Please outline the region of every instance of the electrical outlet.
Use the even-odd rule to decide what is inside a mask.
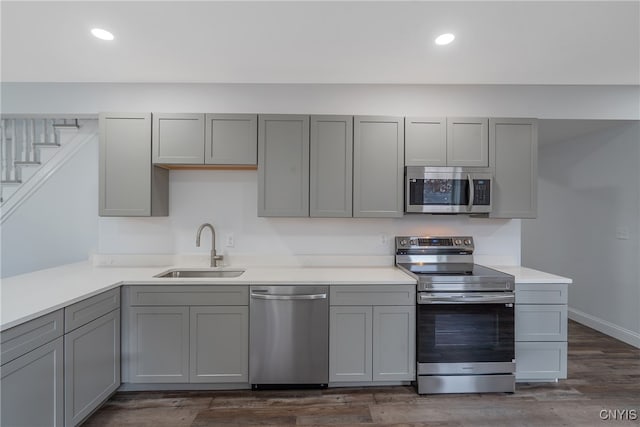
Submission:
[[[228,235],[227,233],[226,239],[225,246],[231,248],[233,248],[235,244],[234,237],[233,233],[229,233]]]
[[[385,234],[380,234],[380,244],[384,246],[386,246],[387,245],[389,241],[389,237]]]
[[[616,239],[625,240],[631,239],[630,238],[630,234],[629,229],[628,227],[620,226],[621,227],[616,227]]]

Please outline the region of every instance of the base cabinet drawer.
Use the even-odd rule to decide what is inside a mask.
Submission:
[[[0,426],[15,427],[63,427],[64,416],[63,383],[63,338],[60,337],[38,348],[5,364],[0,368],[2,388],[0,414]]]
[[[107,399],[120,385],[120,309],[117,309],[65,335],[64,341],[65,353],[65,427],[73,427],[78,425]]]
[[[567,377],[567,342],[515,342],[516,364],[516,380],[522,382],[529,380],[534,380],[532,381],[563,379]]]
[[[566,305],[521,305],[516,305],[515,312],[515,319],[516,341],[567,341],[567,331],[568,325]]]

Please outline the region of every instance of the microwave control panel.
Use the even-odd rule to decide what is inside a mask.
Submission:
[[[474,185],[474,196],[473,205],[490,205],[491,199],[491,194],[490,181],[482,179],[473,180]]]

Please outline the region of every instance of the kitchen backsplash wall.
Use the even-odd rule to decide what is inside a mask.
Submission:
[[[503,220],[457,216],[407,215],[401,219],[305,218],[257,218],[257,171],[190,171],[172,170],[170,174],[170,216],[165,218],[100,218],[98,252],[102,254],[126,253],[139,254],[208,253],[210,246],[209,231],[204,231],[202,248],[195,247],[196,230],[201,223],[211,222],[217,231],[217,250],[228,255],[285,256],[314,255],[393,255],[394,235],[409,234],[461,234],[475,236],[478,255],[492,258],[488,262],[504,263],[516,265],[520,263],[520,220]],[[233,240],[233,247],[227,246],[230,235]]]

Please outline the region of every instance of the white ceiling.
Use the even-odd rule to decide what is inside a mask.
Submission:
[[[1,1],[1,77],[4,82],[207,82],[230,83],[395,83],[428,84],[640,84],[640,1],[541,1],[357,2],[270,2],[100,1],[57,2]],[[114,42],[99,41],[88,34],[93,26],[111,30],[117,38]],[[454,32],[458,38],[449,47],[439,47],[432,42],[435,36],[444,32]]]

